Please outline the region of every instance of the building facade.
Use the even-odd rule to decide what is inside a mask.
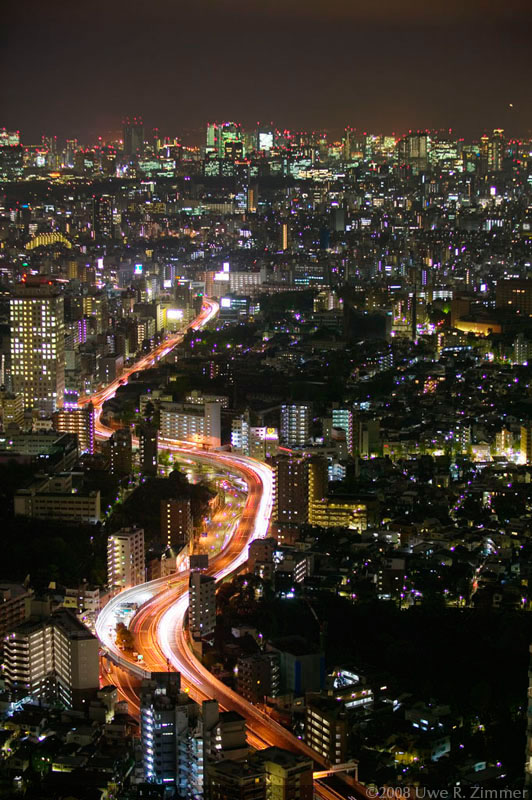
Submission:
[[[312,418],[312,409],[310,404],[306,403],[294,403],[292,404],[284,404],[281,408],[281,424],[280,437],[283,444],[289,447],[303,447],[308,444],[310,437],[310,433]]]
[[[173,498],[161,500],[160,506],[161,510],[161,539],[166,542],[168,546],[179,548],[189,543],[193,532],[193,524],[190,498],[185,497],[183,498]]]
[[[94,408],[91,402],[79,408],[69,410],[65,409],[61,409],[53,414],[53,428],[59,432],[65,432],[75,434],[78,440],[79,452],[94,454]]]
[[[36,698],[55,699],[63,706],[81,708],[94,697],[99,688],[99,641],[69,610],[62,609],[43,620],[25,622],[8,634],[4,640],[4,668],[7,687],[19,696],[31,695]]]
[[[213,632],[216,624],[216,584],[214,578],[198,572],[192,572],[189,579],[189,625],[193,638],[200,638]]]
[[[12,384],[15,394],[21,394],[25,407],[38,409],[49,415],[63,406],[65,387],[64,318],[63,299],[58,289],[47,281],[40,279],[18,284],[10,302]]]
[[[130,528],[132,529],[123,529],[108,537],[107,558],[108,586],[112,589],[128,589],[145,581],[145,564],[144,533],[143,529]]]
[[[174,439],[208,445],[212,447],[219,447],[221,443],[221,404],[217,402],[206,402],[202,404],[192,403],[188,404],[176,403],[165,403],[161,405],[161,436],[166,439]]]

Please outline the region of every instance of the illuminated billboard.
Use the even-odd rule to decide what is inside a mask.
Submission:
[[[137,275],[141,275],[143,271],[143,267],[142,264],[135,264],[134,270],[134,274]]]

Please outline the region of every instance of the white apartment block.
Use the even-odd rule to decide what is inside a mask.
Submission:
[[[304,403],[294,403],[292,404],[284,404],[281,408],[281,438],[284,444],[289,447],[303,447],[309,443],[312,418],[312,409],[310,404]]]
[[[206,402],[202,405],[196,404],[170,403],[161,404],[160,421],[161,438],[174,439],[208,445],[212,447],[219,447],[221,443],[221,404],[217,402]]]
[[[99,490],[91,491],[76,491],[73,487],[71,474],[57,475],[37,481],[28,488],[18,490],[14,497],[14,509],[15,515],[24,516],[40,519],[55,519],[70,523],[75,522],[95,524],[101,520],[101,513],[100,494]]]
[[[37,697],[54,698],[66,707],[81,707],[99,689],[99,640],[69,611],[63,608],[44,620],[29,621],[12,630],[4,639],[4,673],[7,687],[18,695],[31,695]]]
[[[128,589],[145,581],[145,566],[144,533],[143,529],[130,528],[121,530],[108,536],[107,556],[108,586],[112,589]]]
[[[189,627],[193,637],[196,638],[210,634],[214,631],[216,623],[216,586],[214,578],[198,572],[192,572],[189,581]]]

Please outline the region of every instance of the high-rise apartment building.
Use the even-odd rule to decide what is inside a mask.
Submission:
[[[346,439],[346,444],[349,455],[353,455],[353,413],[351,409],[343,408],[333,408],[332,413],[332,427],[341,430],[345,431]]]
[[[37,698],[54,700],[67,707],[81,708],[94,697],[99,688],[99,641],[69,610],[61,609],[43,620],[25,622],[7,635],[4,641],[4,672],[8,688],[18,695],[30,694]]]
[[[216,623],[216,586],[214,578],[198,572],[191,572],[189,580],[189,625],[193,638],[199,638],[210,634],[214,631]]]
[[[53,426],[56,431],[63,433],[71,433],[76,435],[78,440],[79,453],[94,453],[94,408],[92,402],[75,409],[59,409],[53,416]]]
[[[106,195],[102,195],[94,198],[93,203],[93,218],[94,232],[97,237],[111,238],[113,234],[113,204],[111,196]]]
[[[140,470],[143,475],[148,476],[154,476],[157,474],[158,454],[158,432],[156,427],[147,423],[143,423],[138,426],[137,431],[139,442],[139,454]]]
[[[59,295],[59,290],[48,281],[28,279],[26,283],[18,283],[10,302],[12,384],[14,392],[22,395],[25,407],[36,408],[48,414],[52,413],[63,406],[65,386],[64,323],[63,298]]]
[[[232,422],[231,439],[231,446],[233,451],[247,455],[249,455],[250,445],[250,432],[251,428],[249,411],[242,415],[234,418]]]
[[[111,589],[127,589],[144,582],[145,574],[144,529],[126,528],[108,536],[107,557],[108,585]]]
[[[161,500],[160,508],[161,510],[161,539],[166,542],[168,546],[179,548],[187,544],[190,540],[193,530],[193,524],[190,498],[185,497],[181,498],[173,498]]]
[[[272,465],[274,472],[274,519],[280,523],[295,523],[302,524],[308,522],[308,493],[309,471],[309,458],[282,454],[272,459]]]
[[[180,690],[180,673],[152,673],[151,679],[143,681],[140,694],[141,706],[141,741],[145,779],[151,783],[165,786],[168,792],[175,792],[177,797],[198,798],[205,797],[205,769],[208,759],[238,758],[246,755],[245,720],[234,712],[220,713],[217,701],[208,699],[200,705],[192,700],[188,694]]]
[[[124,477],[131,474],[132,470],[132,438],[130,428],[121,428],[113,433],[109,440],[110,472],[119,477]]]
[[[189,730],[191,717],[195,717],[197,713],[196,704],[187,696],[180,692],[180,673],[152,673],[151,680],[143,681],[140,694],[141,735],[144,775],[147,781],[166,786],[170,792],[187,783],[190,769],[193,765],[190,753],[185,752],[193,747]]]
[[[347,762],[348,726],[347,716],[344,705],[335,698],[312,693],[307,695],[306,706],[305,733],[305,742],[331,764],[338,764]]]
[[[251,703],[263,703],[266,697],[275,697],[279,694],[280,684],[280,661],[278,653],[256,653],[239,659],[237,681],[238,693]]]
[[[308,444],[310,436],[310,431],[312,419],[312,406],[308,403],[294,403],[281,405],[281,427],[280,434],[281,440],[287,447],[303,447]]]

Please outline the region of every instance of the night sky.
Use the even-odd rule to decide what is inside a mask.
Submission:
[[[140,113],[148,126],[158,126],[165,136],[185,132],[189,141],[202,142],[204,125],[209,120],[236,119],[248,125],[260,120],[295,129],[327,128],[338,135],[346,124],[373,132],[402,132],[410,128],[451,127],[468,138],[500,125],[511,134],[524,135],[532,129],[532,0],[370,0],[361,4],[358,0],[201,0],[185,4],[178,0],[96,0],[90,3],[85,0],[10,0],[3,10],[0,59],[0,127],[20,128],[25,143],[39,140],[41,133],[76,136],[87,142],[120,128],[121,117]]]

